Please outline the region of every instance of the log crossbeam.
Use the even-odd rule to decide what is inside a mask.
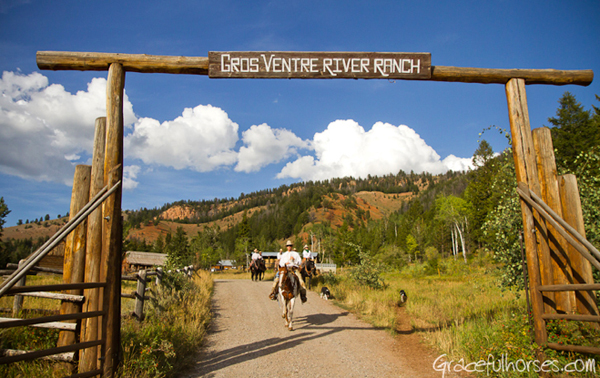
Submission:
[[[75,52],[37,51],[37,66],[43,70],[107,71],[112,63],[118,63],[122,65],[124,71],[129,72],[208,75],[209,67],[209,57],[166,56],[138,54]],[[445,66],[432,66],[430,81],[436,81],[493,84],[505,84],[513,78],[519,78],[524,80],[526,84],[571,85],[577,85],[588,86],[593,80],[593,70],[521,69],[495,69]]]

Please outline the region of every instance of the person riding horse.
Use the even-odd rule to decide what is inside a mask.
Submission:
[[[262,280],[261,274],[262,276],[266,269],[263,257],[262,256],[262,252],[257,249],[254,249],[251,259],[250,267],[249,267],[252,274],[252,279],[253,281],[256,275],[256,279]]]
[[[278,259],[280,268],[287,268],[287,270],[293,272],[298,279],[300,283],[300,292],[302,303],[306,302],[306,288],[302,278],[298,269],[299,265],[301,264],[301,260],[300,256],[297,252],[292,250],[293,244],[289,239],[286,243],[287,251],[281,255],[282,256]],[[275,300],[277,299],[277,292],[282,283],[283,277],[281,273],[278,279],[274,280],[271,292],[269,296],[270,299]]]
[[[304,245],[302,256],[302,263],[300,269],[303,280],[307,280],[310,289],[310,280],[314,272],[313,271],[315,267],[313,258],[312,253],[309,249],[308,245]]]

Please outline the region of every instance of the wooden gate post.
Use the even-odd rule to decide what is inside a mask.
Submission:
[[[15,295],[13,301],[13,307],[12,316],[13,318],[17,318],[22,310],[24,297],[21,295]],[[28,275],[23,275],[23,277],[14,285],[17,286],[25,286],[26,284],[26,276]],[[20,260],[18,264],[18,268],[20,268],[25,265],[26,260],[22,259],[23,260]]]
[[[82,283],[84,278],[87,225],[87,221],[83,221],[80,225],[75,228],[66,238],[64,255],[63,274],[63,281],[66,283]],[[74,217],[89,201],[89,196],[91,172],[91,167],[86,165],[77,165],[75,171],[70,210],[70,217]],[[76,343],[76,336],[75,332],[62,330],[59,334],[58,347],[70,345]],[[60,314],[69,314],[81,312],[81,303],[65,302],[61,304]],[[83,290],[79,289],[77,290],[69,290],[68,294],[83,295]]]
[[[103,210],[103,221],[104,235],[103,256],[105,268],[105,277],[100,278],[107,283],[104,293],[103,305],[106,314],[103,318],[104,352],[104,364],[103,368],[105,377],[113,377],[117,371],[120,359],[121,271],[122,235],[122,223],[121,208],[122,184],[105,202]],[[110,188],[123,179],[123,100],[125,73],[121,64],[113,62],[109,69],[107,84],[107,125],[106,148],[104,168],[104,182]]]
[[[574,174],[560,176],[559,180],[560,194],[563,213],[563,219],[585,238],[585,232],[584,223],[577,181]],[[586,259],[573,247],[569,244],[568,252],[570,259],[574,282],[577,284],[594,284],[591,263]],[[576,307],[579,314],[588,315],[600,315],[594,292],[590,291],[576,291]],[[599,323],[591,323],[597,327]]]
[[[540,193],[536,164],[529,120],[525,86],[525,81],[521,79],[510,79],[506,85],[506,91],[513,146],[513,152],[517,181],[523,183],[536,193]],[[527,264],[530,287],[534,325],[535,340],[540,346],[547,343],[547,334],[545,326],[545,322],[542,318],[543,310],[543,297],[537,287],[541,284],[540,261],[538,257],[537,239],[535,233],[534,215],[532,209],[525,201],[520,199],[523,221]]]
[[[142,321],[144,318],[144,303],[146,294],[147,274],[146,270],[140,270],[137,275],[137,285],[135,297],[136,298],[135,305],[135,316],[137,317],[138,321]]]
[[[562,211],[558,183],[557,171],[550,129],[545,127],[533,129],[533,139],[536,152],[539,179],[541,190],[541,197],[548,206],[557,214],[562,217]],[[548,246],[551,263],[552,280],[549,284],[566,284],[573,283],[569,259],[566,252],[568,243],[566,241],[551,224],[546,223],[547,232],[544,244]],[[553,311],[561,313],[571,313],[575,305],[575,293],[572,291],[559,291],[554,294],[554,306]]]
[[[88,216],[88,221],[85,272],[85,282],[100,282],[100,271],[102,252],[102,208],[100,207]],[[106,117],[100,117],[96,119],[96,123],[92,161],[90,193],[90,199],[94,197],[104,186],[104,166],[106,131]],[[81,351],[79,366],[79,373],[91,371],[98,369],[98,356],[99,348],[93,347]],[[82,341],[85,342],[97,340],[102,337],[100,333],[99,319],[96,317],[85,319],[85,323],[82,322]],[[84,312],[91,312],[101,310],[100,299],[100,289],[88,289],[83,291],[86,299],[84,306]]]

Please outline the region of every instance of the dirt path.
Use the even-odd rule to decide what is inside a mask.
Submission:
[[[216,280],[213,300],[214,320],[195,367],[182,376],[187,377],[380,377],[441,377],[442,373],[433,370],[432,365],[435,357],[419,344],[417,335],[401,331],[397,338],[382,330],[376,329],[347,312],[322,299],[314,292],[308,292],[308,302],[304,304],[297,301],[294,312],[294,332],[285,329],[278,303],[267,298],[271,282],[254,282],[247,280]]]

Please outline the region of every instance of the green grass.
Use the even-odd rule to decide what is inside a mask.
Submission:
[[[211,317],[212,278],[208,272],[199,271],[191,281],[181,275],[164,279],[163,288],[159,290],[150,284],[157,298],[146,303],[145,312],[146,319],[142,322],[128,316],[122,319],[121,335],[123,360],[118,376],[139,378],[154,377],[169,377],[175,375],[189,364],[202,341]],[[0,349],[40,350],[55,347],[58,339],[58,331],[54,330],[25,327],[0,330]],[[34,361],[0,365],[0,377],[61,377],[71,374],[54,362]],[[25,297],[24,308],[35,308],[58,309],[61,302],[38,299]],[[129,314],[133,313],[134,300],[122,298],[122,314]],[[135,291],[136,283],[125,281],[121,291],[127,293]],[[13,297],[6,297],[0,302],[5,307],[12,307]],[[34,277],[27,284],[40,284],[42,278]],[[44,284],[60,282],[62,277],[54,277]]]
[[[319,292],[321,286],[328,286],[335,298],[336,304],[355,313],[367,322],[395,333],[398,314],[399,290],[403,289],[408,295],[406,310],[410,316],[413,329],[421,335],[423,340],[441,355],[446,354],[449,360],[469,362],[487,361],[491,354],[492,360],[499,361],[503,356],[511,361],[533,361],[537,359],[541,350],[547,360],[555,360],[558,367],[580,360],[595,359],[596,372],[600,372],[600,356],[575,354],[539,348],[533,341],[524,292],[503,290],[498,286],[499,278],[491,262],[468,263],[449,259],[440,261],[434,270],[427,264],[412,265],[399,272],[386,272],[381,275],[385,283],[384,289],[376,290],[359,285],[351,279],[349,274],[327,275],[315,280],[317,284],[313,289]],[[549,341],[567,344],[600,346],[600,333],[589,325],[575,322],[553,322],[548,325]],[[521,377],[539,375],[531,370],[531,374],[516,372],[506,373],[492,372],[492,376]],[[571,374],[566,376],[596,376],[581,374]]]

